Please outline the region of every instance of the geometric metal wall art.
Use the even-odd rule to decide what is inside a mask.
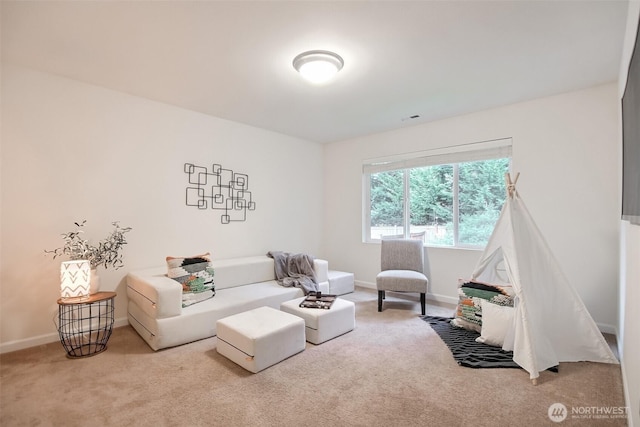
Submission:
[[[186,189],[186,205],[204,209],[222,210],[221,220],[222,224],[246,220],[247,211],[254,211],[256,205],[252,198],[252,194],[248,189],[248,175],[235,172],[229,169],[224,169],[220,164],[213,164],[210,172],[206,167],[195,165],[191,163],[185,163],[184,172],[188,174],[189,185]]]

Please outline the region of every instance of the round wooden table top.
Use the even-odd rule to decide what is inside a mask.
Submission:
[[[97,292],[97,293],[84,297],[58,298],[57,303],[61,305],[84,304],[88,304],[113,298],[118,294],[115,292]]]

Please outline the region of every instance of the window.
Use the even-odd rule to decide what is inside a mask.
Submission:
[[[364,237],[365,241],[375,241],[386,238],[407,237],[421,239],[428,245],[455,247],[481,247],[485,246],[499,217],[506,195],[504,176],[509,170],[511,149],[511,139],[473,144],[449,149],[398,159],[366,162],[363,167],[364,175]]]

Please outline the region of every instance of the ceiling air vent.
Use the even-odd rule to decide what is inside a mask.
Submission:
[[[413,114],[415,115],[408,116],[401,119],[402,122],[406,121],[416,119],[420,117],[421,116],[417,114]]]

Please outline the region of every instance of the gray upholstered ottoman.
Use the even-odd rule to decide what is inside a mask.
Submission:
[[[300,317],[265,306],[217,320],[217,351],[224,356],[251,372],[256,373],[306,349],[305,348],[305,323]]]
[[[304,300],[304,296],[287,302],[281,303],[280,310],[297,316],[304,320],[306,328],[306,340],[314,344],[319,344],[343,334],[347,333],[355,328],[355,306],[353,302],[338,298],[333,303],[330,309],[308,308],[299,307],[299,304]]]

